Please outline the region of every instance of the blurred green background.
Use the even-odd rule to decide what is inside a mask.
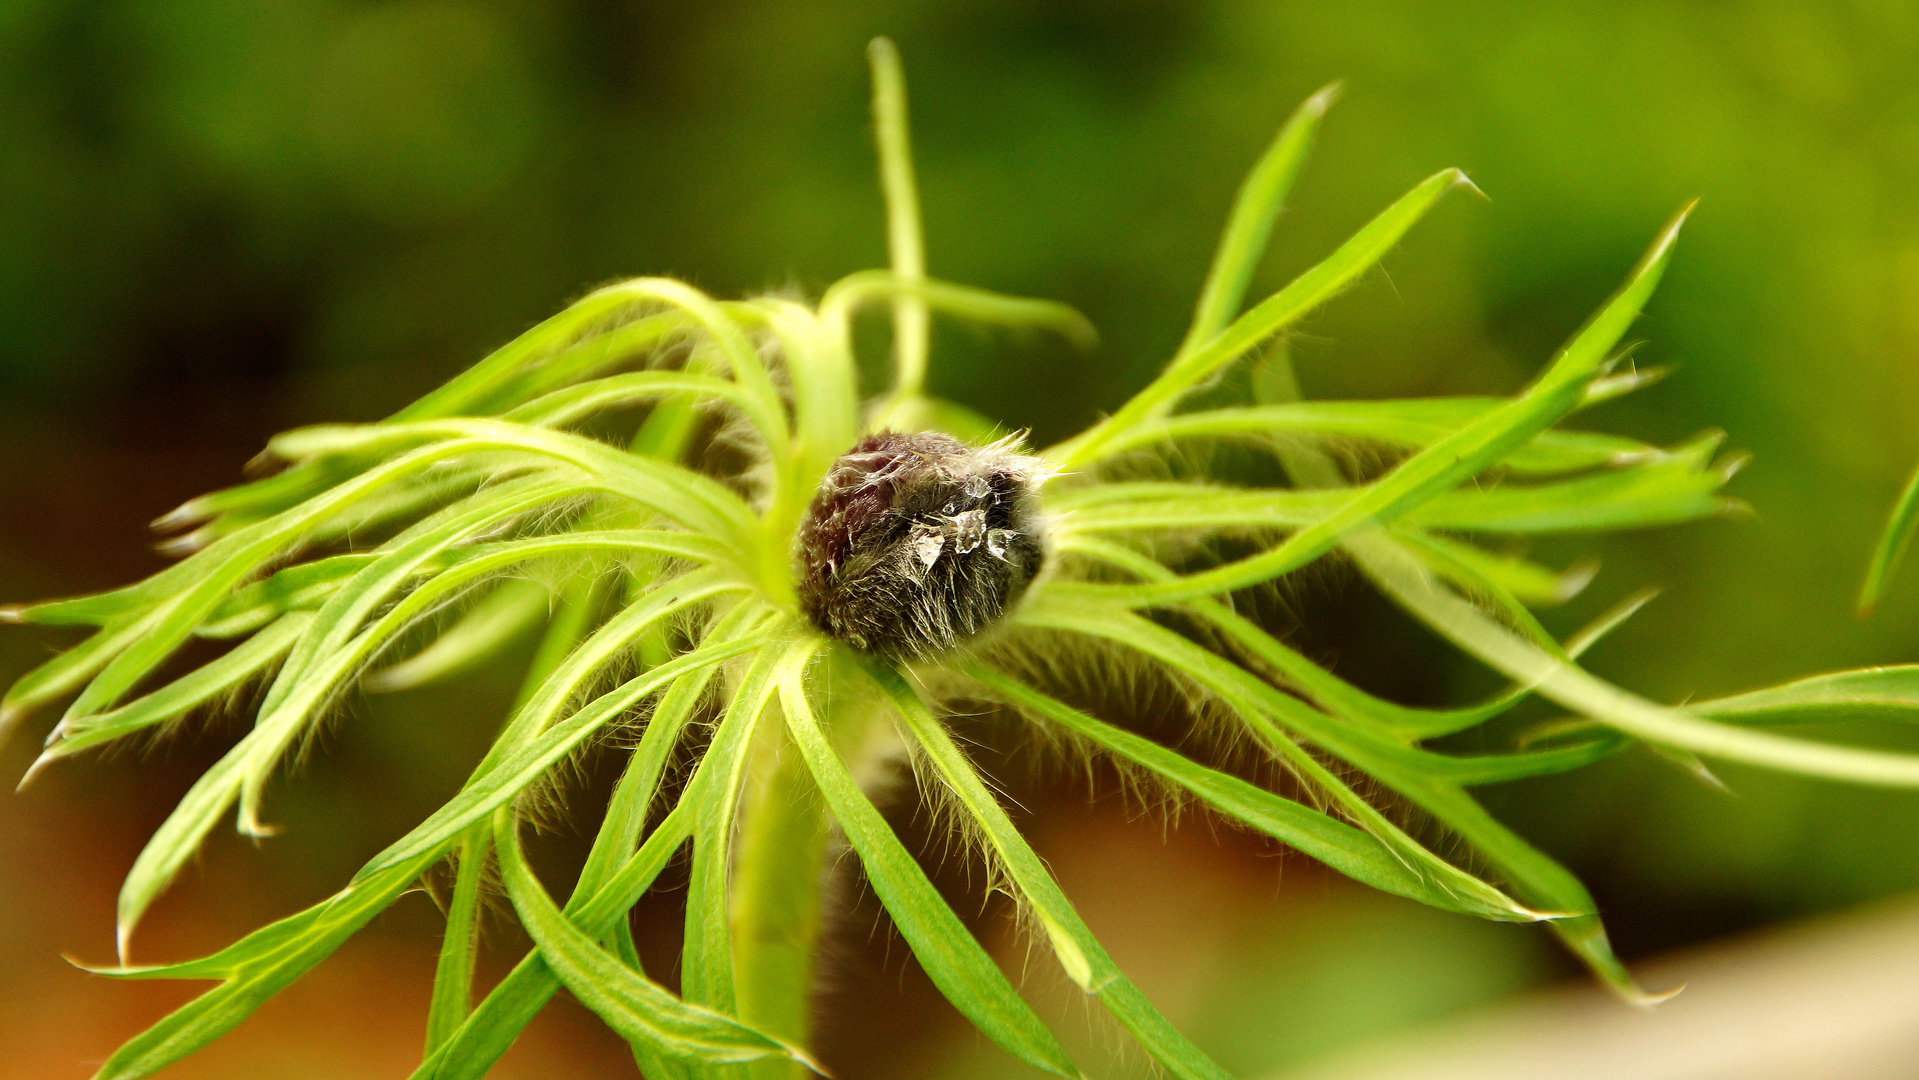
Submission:
[[[1292,343],[1309,396],[1361,397],[1512,391],[1606,294],[1674,207],[1704,199],[1638,335],[1640,362],[1675,365],[1670,380],[1579,421],[1668,442],[1716,426],[1756,459],[1732,486],[1756,516],[1540,549],[1542,557],[1604,559],[1590,593],[1549,620],[1564,629],[1644,584],[1665,594],[1591,659],[1599,672],[1665,701],[1732,691],[1831,668],[1919,660],[1919,572],[1863,624],[1849,606],[1885,510],[1919,449],[1919,10],[1906,3],[1282,3],[1247,0],[595,3],[588,0],[7,0],[0,21],[0,600],[99,590],[158,568],[141,526],[194,493],[230,483],[269,433],[301,422],[379,418],[594,284],[632,273],[674,273],[718,294],[819,288],[885,258],[861,49],[876,32],[895,36],[907,62],[932,272],[945,278],[1077,304],[1105,334],[1090,357],[1024,338],[940,331],[933,388],[1050,442],[1124,400],[1175,346],[1238,179],[1294,104],[1333,78],[1347,82],[1260,277],[1273,289],[1423,176],[1457,164],[1490,196],[1451,196],[1367,282],[1313,320]],[[1018,750],[1007,780],[1037,840],[1123,964],[1230,1070],[1255,1075],[1418,1021],[1577,975],[1536,930],[1470,923],[1373,896],[1200,820],[1167,829],[1085,779],[1026,767]],[[1637,753],[1572,776],[1486,792],[1494,808],[1590,882],[1628,959],[1919,887],[1919,799],[1726,769],[1727,796]],[[142,840],[236,730],[230,721],[156,753],[67,764],[0,806],[0,1076],[76,1077],[192,988],[92,980],[57,958],[109,959],[114,889]],[[255,849],[223,835],[141,931],[147,960],[201,951],[324,893],[455,784],[511,685],[488,673],[442,693],[357,704],[275,806],[290,835]],[[416,1061],[438,917],[417,898],[178,1076],[394,1076]],[[1005,1075],[1010,1065],[946,1009],[849,883],[821,997],[823,1055],[844,1077]],[[1323,572],[1292,596],[1299,639],[1357,679],[1411,700],[1452,700],[1487,681],[1336,572]],[[620,1046],[564,1002],[523,1040],[498,1075],[631,1075]],[[1035,963],[1029,986],[1095,1061],[1120,1045]],[[11,679],[63,642],[44,630],[0,634],[0,677]],[[50,720],[36,720],[0,760],[17,777]],[[496,970],[523,946],[497,925],[488,955]],[[990,917],[981,928],[1016,965],[1023,947]],[[673,919],[670,895],[640,919],[660,939]]]

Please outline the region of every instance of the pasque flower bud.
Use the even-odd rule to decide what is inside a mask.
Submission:
[[[1004,442],[977,448],[940,434],[885,432],[869,436],[835,462],[823,481],[798,534],[796,555],[800,566],[799,598],[804,613],[821,632],[863,651],[895,659],[922,659],[950,650],[999,622],[1032,581],[1044,559],[1034,490],[1044,467],[1038,459],[1013,453]]]

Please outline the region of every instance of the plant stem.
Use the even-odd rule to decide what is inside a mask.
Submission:
[[[812,981],[818,943],[823,862],[828,832],[824,805],[808,769],[780,723],[764,723],[754,752],[740,827],[730,916],[739,1016],[747,1024],[796,1045],[807,1046],[810,1034]],[[747,1067],[754,1080],[782,1080],[807,1074],[805,1069],[785,1060],[766,1060]]]
[[[469,830],[463,840],[457,862],[456,885],[448,907],[443,946],[437,967],[427,1026],[426,1051],[428,1056],[449,1040],[467,1018],[471,1005],[471,991],[478,925],[476,916],[479,902],[479,888],[490,841],[490,829],[483,823]]]
[[[878,37],[869,44],[868,52],[873,78],[873,107],[883,189],[887,211],[890,262],[894,274],[907,283],[919,283],[926,275],[920,209],[911,156],[905,82],[896,47],[890,39]],[[894,394],[897,401],[911,401],[922,394],[928,355],[928,310],[921,298],[903,295],[894,301],[896,370]]]
[[[811,1007],[824,890],[830,881],[825,866],[834,826],[809,768],[777,716],[767,717],[754,750],[740,826],[729,916],[739,1017],[746,1023],[810,1051]],[[867,775],[890,743],[880,737],[893,729],[876,721],[879,704],[840,649],[828,649],[813,670],[812,701],[834,747],[856,777]],[[804,1066],[771,1059],[741,1070],[755,1080],[795,1080],[809,1075]]]

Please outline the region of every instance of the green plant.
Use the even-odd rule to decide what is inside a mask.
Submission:
[[[1570,770],[1640,742],[1703,772],[1703,756],[1876,785],[1919,786],[1919,759],[1789,738],[1764,726],[1919,705],[1919,668],[1851,672],[1672,709],[1598,681],[1575,660],[1637,608],[1638,599],[1558,643],[1529,607],[1565,599],[1584,579],[1491,551],[1474,538],[1626,528],[1698,519],[1728,507],[1716,435],[1669,449],[1553,426],[1571,412],[1655,381],[1613,360],[1621,338],[1659,281],[1685,213],[1671,221],[1621,287],[1524,390],[1510,398],[1305,403],[1276,338],[1365,272],[1445,193],[1467,181],[1450,168],[1419,184],[1313,269],[1242,314],[1245,289],[1332,92],[1316,94],[1289,120],[1242,189],[1186,338],[1163,373],[1107,418],[1038,456],[1045,567],[1005,623],[955,652],[908,664],[827,639],[799,611],[794,541],[827,470],[868,430],[937,431],[982,441],[992,422],[924,394],[929,313],[1091,336],[1073,311],[926,278],[897,60],[883,40],[871,52],[893,268],[842,279],[812,307],[778,297],[723,303],[671,279],[635,279],[594,292],[382,423],[294,430],[269,445],[283,472],[190,502],[168,518],[183,562],[116,592],[11,609],[22,622],[97,627],[94,635],[17,682],[0,725],[77,691],[34,768],[168,723],[257,679],[268,683],[253,730],[197,783],[138,858],[119,898],[121,956],[144,911],[229,809],[257,837],[266,782],[341,693],[421,684],[489,654],[517,628],[544,621],[546,634],[515,710],[460,794],[371,861],[336,895],[195,962],[102,970],[119,978],[217,979],[219,984],[120,1048],[100,1075],[143,1077],[207,1044],[319,961],[444,859],[457,867],[419,1077],[479,1077],[562,985],[625,1037],[648,1076],[782,1075],[812,1062],[804,1007],[817,941],[822,863],[836,827],[932,981],[989,1037],[1028,1065],[1072,1077],[1078,1070],[930,882],[860,786],[894,736],[1073,981],[1103,1004],[1173,1076],[1224,1076],[1114,966],[939,717],[945,701],[994,700],[1055,735],[1378,888],[1464,915],[1545,923],[1609,985],[1631,1000],[1649,1000],[1613,955],[1587,892],[1569,873],[1492,819],[1468,793],[1473,786]],[[1337,552],[1423,623],[1514,681],[1510,690],[1474,707],[1430,711],[1382,701],[1316,665],[1234,609],[1231,598]],[[1240,731],[1295,780],[1306,801],[1284,798],[1077,709],[1046,676],[1076,660],[1169,684]],[[611,731],[641,730],[578,883],[558,905],[522,858],[518,821],[564,762]],[[645,975],[624,915],[689,842],[692,862],[678,996]],[[491,859],[535,950],[473,1007],[473,952],[484,865]],[[1241,487],[1168,465],[1167,448],[1222,439],[1269,450],[1291,487]],[[1579,714],[1502,753],[1454,754],[1426,744],[1486,723],[1536,693]],[[896,333],[893,385],[862,409],[851,347],[855,311],[889,303]],[[1454,835],[1484,875],[1437,855],[1354,785],[1362,774]],[[1261,348],[1249,404],[1182,412],[1179,406]],[[192,637],[240,642],[197,670],[150,688],[158,667]],[[1334,443],[1381,447],[1399,460],[1374,477],[1343,466]],[[683,785],[668,780],[679,754],[694,761]]]

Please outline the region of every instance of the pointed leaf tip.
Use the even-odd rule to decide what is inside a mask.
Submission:
[[[1650,1010],[1678,996],[1688,987],[1689,983],[1682,983],[1672,989],[1659,992],[1650,992],[1636,989],[1633,993],[1623,995],[1629,1004],[1639,1008]]]
[[[61,952],[59,955],[62,960],[78,970],[93,974],[111,974],[120,968],[125,968],[124,963],[111,967],[86,963],[67,952]]]
[[[1699,203],[1699,199],[1695,198],[1684,205],[1672,216],[1664,227],[1655,243],[1642,257],[1639,266],[1635,268],[1634,276],[1645,269],[1662,260],[1668,255],[1686,221]]]
[[[183,558],[199,551],[205,547],[209,540],[202,529],[195,532],[154,544],[154,550],[164,556],[172,558]]]
[[[25,791],[47,766],[59,758],[50,751],[43,751],[23,774],[16,786],[16,793]]]
[[[1471,179],[1468,175],[1458,168],[1448,170],[1453,176],[1452,187],[1464,187],[1488,202],[1491,202],[1490,196]]]
[[[110,965],[89,963],[81,960],[70,953],[62,952],[59,957],[71,966],[89,974],[118,978],[136,974],[151,969],[126,964],[123,955],[119,962]]]
[[[1075,309],[1062,306],[1053,327],[1076,352],[1085,353],[1093,352],[1100,343],[1099,330],[1089,318]]]
[[[1601,567],[1600,561],[1595,558],[1588,558],[1573,564],[1560,574],[1555,584],[1553,598],[1556,603],[1567,603],[1581,593],[1596,577]]]
[[[243,475],[255,478],[272,474],[285,467],[289,462],[274,452],[270,445],[258,452],[243,465]]]
[[[1301,111],[1315,116],[1323,116],[1344,93],[1344,80],[1335,80],[1322,87],[1307,98],[1300,108]]]
[[[149,525],[149,529],[156,532],[166,533],[204,522],[211,516],[211,512],[203,504],[201,499],[196,498],[153,520]]]
[[[1872,614],[1887,595],[1893,577],[1903,562],[1914,535],[1919,529],[1919,470],[1915,470],[1894,505],[1874,552],[1857,601],[1857,613],[1862,618]]]

